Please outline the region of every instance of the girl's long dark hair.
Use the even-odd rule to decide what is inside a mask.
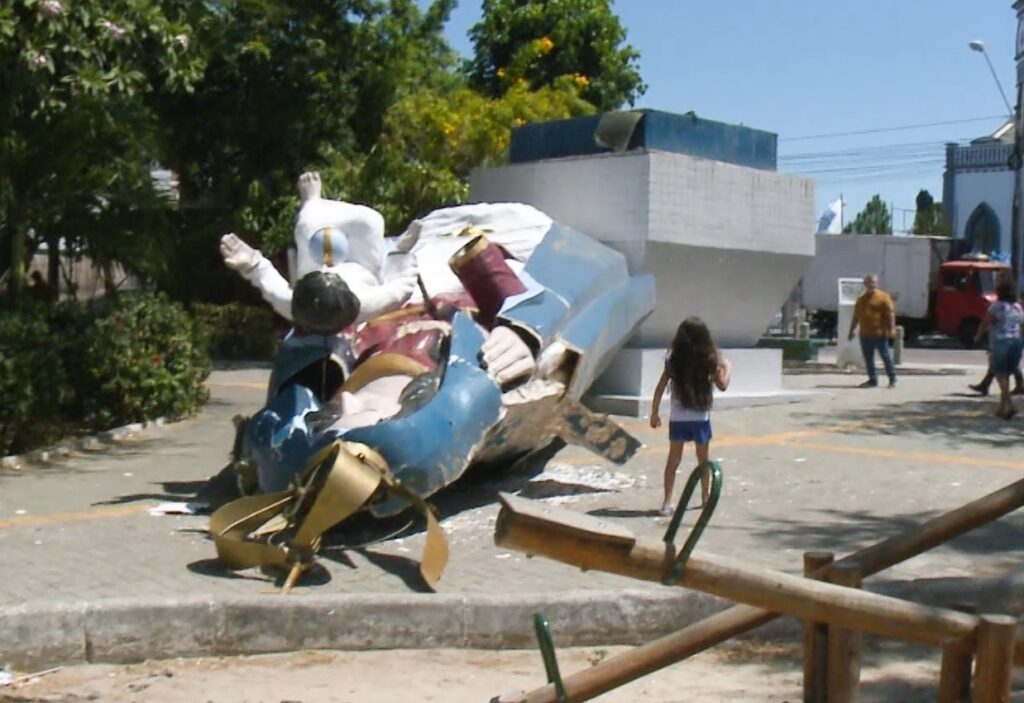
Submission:
[[[1013,280],[1007,277],[1002,277],[997,282],[995,290],[998,301],[1013,303],[1018,301],[1017,292]]]
[[[671,353],[669,365],[673,394],[683,406],[700,410],[710,409],[713,401],[712,378],[718,364],[718,353],[706,324],[699,317],[688,317],[679,325],[671,346]]]

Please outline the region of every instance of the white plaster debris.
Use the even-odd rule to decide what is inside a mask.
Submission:
[[[209,504],[198,502],[165,502],[152,506],[148,510],[148,515],[153,516],[178,515],[195,515],[204,513],[209,511]]]
[[[20,516],[26,515],[27,511],[23,509],[17,509],[19,510],[15,510],[15,515]]]
[[[542,473],[536,476],[521,490],[519,494],[555,504],[573,502],[588,494],[603,492],[616,492],[633,487],[637,482],[636,477],[626,473],[609,471],[600,464],[576,466],[554,462],[548,465]]]
[[[441,521],[440,524],[446,532],[450,534],[464,529],[485,528],[495,521],[495,517],[486,515],[488,508],[477,508],[472,510],[449,517]]]

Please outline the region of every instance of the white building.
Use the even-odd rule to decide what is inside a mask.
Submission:
[[[1013,200],[1015,173],[1011,165],[1014,143],[1014,124],[1008,121],[991,135],[977,139],[966,145],[947,144],[943,191],[943,207],[954,238],[965,240],[964,247],[967,251],[1010,257],[1012,250]]]

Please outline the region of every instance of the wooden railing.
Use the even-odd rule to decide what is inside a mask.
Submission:
[[[994,703],[1008,700],[1012,666],[1024,663],[1024,647],[1014,618],[1003,615],[976,615],[952,609],[936,608],[858,590],[860,580],[1024,506],[1024,479],[916,527],[833,563],[829,554],[805,554],[805,579],[698,551],[691,556],[675,585],[697,589],[742,603],[562,680],[567,701],[584,701],[668,665],[687,658],[785,614],[805,620],[804,700],[811,703],[856,701],[859,678],[858,640],[860,632],[943,647],[938,701],[945,703],[959,702],[969,685],[974,703]],[[627,530],[589,516],[505,495],[494,533],[498,545],[593,570],[600,570],[660,582],[675,558],[675,546],[661,542],[639,540]],[[557,703],[555,687],[550,684],[529,693],[498,697],[498,703]]]

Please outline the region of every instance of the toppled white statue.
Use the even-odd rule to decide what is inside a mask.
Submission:
[[[358,323],[399,308],[408,300],[416,286],[415,257],[406,255],[415,241],[406,237],[387,258],[388,281],[382,279],[385,263],[384,220],[380,213],[370,207],[322,198],[319,173],[311,172],[300,175],[298,187],[302,203],[294,230],[297,279],[315,271],[337,273],[360,300]],[[264,299],[283,317],[292,321],[292,287],[263,254],[230,232],[221,238],[220,251],[225,263],[259,289]]]
[[[424,302],[417,284],[418,274],[432,297],[459,289],[461,284],[448,265],[448,259],[465,241],[452,235],[468,228],[501,232],[501,243],[515,259],[513,269],[520,275],[522,265],[552,223],[549,217],[528,206],[515,204],[461,206],[442,209],[412,223],[389,250],[385,241],[383,216],[371,207],[323,198],[319,173],[302,173],[297,184],[302,203],[294,230],[297,280],[313,272],[336,273],[360,301],[357,325],[410,303]],[[282,316],[293,322],[292,301],[293,289],[287,280],[262,253],[231,233],[222,236],[219,249],[226,264],[259,289],[263,298]],[[484,363],[490,375],[501,385],[533,373],[537,365],[528,345],[511,328],[500,326],[491,329],[482,349]]]

